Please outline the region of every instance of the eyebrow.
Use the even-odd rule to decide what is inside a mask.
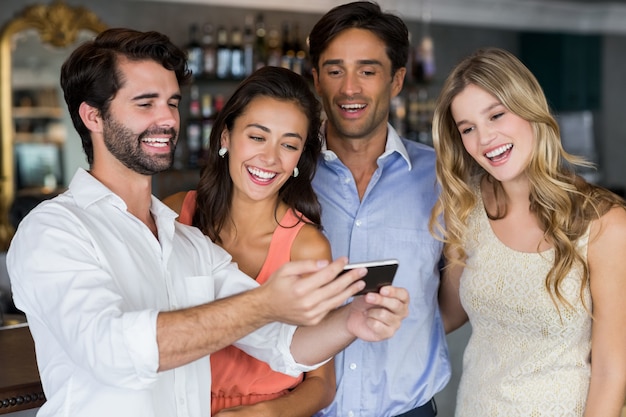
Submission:
[[[247,125],[246,124],[246,128],[251,127],[255,127],[267,133],[271,133],[271,130],[265,126],[262,125],[257,123],[251,123]],[[300,134],[293,132],[295,133],[288,132],[283,135],[283,137],[290,137],[299,138],[297,139],[303,140],[302,136]]]
[[[493,110],[494,108],[499,106],[502,105],[503,107],[503,104],[498,101],[497,101],[482,111],[481,110],[481,114],[486,114]],[[461,120],[455,124],[457,127],[465,123],[470,123],[466,120]]]
[[[149,99],[158,98],[160,94],[156,93],[144,93],[133,97],[132,100],[135,101]],[[169,98],[172,99],[179,100],[179,102],[182,98],[182,95],[177,93],[178,94],[174,94]]]
[[[356,61],[358,65],[376,65],[381,66],[383,65],[381,61],[374,59],[362,59]],[[328,59],[322,63],[322,66],[336,65],[340,65],[344,63],[344,60],[340,59]]]

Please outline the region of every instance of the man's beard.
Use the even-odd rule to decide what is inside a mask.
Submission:
[[[138,135],[125,126],[109,117],[104,119],[104,126],[103,133],[105,145],[111,154],[128,168],[142,175],[152,175],[167,170],[172,166],[177,138],[177,133],[174,128],[164,129],[153,128],[145,131]],[[142,139],[154,135],[162,135],[165,134],[170,135],[170,152],[150,155],[143,151],[141,145]]]

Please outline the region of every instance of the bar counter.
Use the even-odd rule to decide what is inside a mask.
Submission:
[[[27,324],[0,329],[0,414],[6,414],[38,407],[45,403],[45,398],[40,380],[35,356],[34,343]]]

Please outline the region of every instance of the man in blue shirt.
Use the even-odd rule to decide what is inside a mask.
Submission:
[[[352,263],[397,257],[400,265],[393,284],[408,289],[411,297],[409,315],[392,339],[379,343],[355,342],[336,357],[337,391],[335,401],[318,416],[390,417],[395,416],[435,416],[437,411],[432,397],[445,386],[450,377],[450,367],[445,337],[437,302],[442,244],[433,238],[428,230],[428,218],[438,193],[435,176],[435,155],[432,148],[400,138],[388,121],[391,99],[401,91],[406,71],[409,43],[407,27],[399,17],[381,11],[374,2],[356,2],[335,7],[317,22],[309,37],[315,87],[323,103],[327,119],[322,129],[324,148],[313,184],[322,205],[322,224],[332,246],[333,256],[346,255]]]

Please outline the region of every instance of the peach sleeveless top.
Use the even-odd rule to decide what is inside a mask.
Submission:
[[[223,409],[243,405],[249,405],[279,397],[285,394],[303,380],[303,375],[294,378],[272,370],[267,364],[248,355],[234,346],[229,346],[210,355],[212,373],[211,406],[213,415]],[[297,235],[305,223],[300,220],[301,214],[288,210],[280,221],[280,226],[274,231],[267,256],[261,269],[256,279],[259,284],[263,284],[273,272],[290,260],[291,247]],[[196,206],[196,191],[189,191],[185,197],[179,219],[180,223],[191,224]]]

